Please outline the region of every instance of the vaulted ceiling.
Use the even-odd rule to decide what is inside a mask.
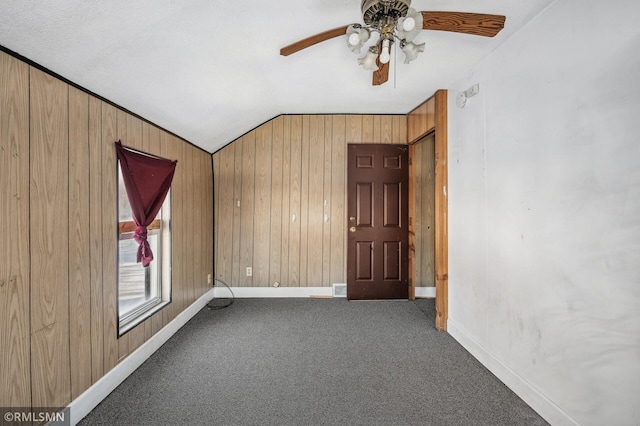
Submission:
[[[425,51],[411,64],[403,64],[403,53],[392,54],[389,81],[381,86],[371,86],[371,73],[358,65],[356,55],[350,52],[343,37],[335,38],[286,57],[279,55],[280,48],[306,37],[333,28],[362,21],[359,0],[281,0],[275,1],[233,0],[224,2],[213,0],[113,0],[97,1],[75,0],[24,0],[0,2],[0,45],[123,107],[211,152],[215,151],[263,122],[280,114],[322,113],[407,113],[434,92],[468,76],[477,63],[555,0],[532,0],[525,2],[506,0],[477,1],[473,0],[414,0],[411,6],[420,11],[460,11],[506,15],[505,28],[494,38],[438,31],[423,31],[415,40],[426,43]]]

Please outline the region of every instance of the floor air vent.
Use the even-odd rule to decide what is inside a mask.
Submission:
[[[333,292],[332,296],[335,297],[346,297],[347,295],[347,284],[343,283],[334,283],[333,286]]]

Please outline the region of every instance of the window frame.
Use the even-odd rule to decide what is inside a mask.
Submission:
[[[150,233],[157,229],[158,242],[157,249],[154,253],[154,260],[150,266],[159,261],[157,277],[159,281],[158,288],[159,295],[151,300],[148,300],[121,317],[120,312],[120,249],[121,233],[133,234],[136,224],[132,221],[120,221],[121,172],[120,160],[116,160],[116,178],[117,182],[116,189],[116,220],[117,224],[116,247],[116,291],[117,337],[119,338],[170,304],[172,300],[171,269],[171,216],[172,204],[171,189],[169,189],[159,214],[160,218],[155,220],[150,227]],[[151,273],[147,267],[146,275]],[[126,190],[123,196],[127,197]],[[157,221],[159,226],[155,227]]]

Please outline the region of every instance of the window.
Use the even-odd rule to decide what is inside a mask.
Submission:
[[[147,228],[147,239],[155,259],[146,267],[136,261],[138,244],[134,238],[136,226],[132,216],[131,208],[125,186],[119,161],[118,164],[118,294],[119,335],[123,334],[168,304],[170,299],[170,191],[168,192],[161,209],[153,221]]]

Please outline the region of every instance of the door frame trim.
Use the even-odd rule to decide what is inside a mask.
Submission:
[[[447,90],[438,90],[434,95],[407,115],[407,128],[412,127],[416,120],[424,124],[423,128],[418,124],[418,134],[407,131],[410,161],[413,163],[414,144],[431,134],[435,136],[435,255],[436,328],[441,331],[447,331],[448,307],[448,217],[447,187],[448,183],[447,165],[448,157],[448,145]],[[411,223],[409,229],[410,240],[409,267],[409,300],[415,299],[415,252],[412,250],[415,232],[415,224]],[[415,198],[416,192],[415,175],[410,165],[409,174],[409,218],[415,218]],[[434,109],[429,110],[432,104]]]
[[[435,198],[435,262],[436,284],[436,329],[443,331],[447,331],[448,307],[448,191],[448,172],[447,165],[448,161],[447,94],[447,90],[438,90],[435,94]]]

